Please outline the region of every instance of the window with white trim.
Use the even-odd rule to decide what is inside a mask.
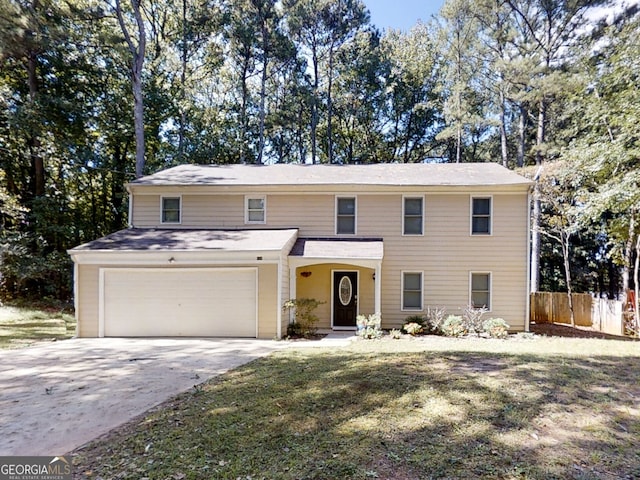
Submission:
[[[402,272],[402,310],[412,310],[419,311],[423,309],[423,272]]]
[[[403,235],[423,235],[423,227],[424,223],[423,219],[424,211],[424,197],[403,197]]]
[[[356,197],[336,197],[336,234],[356,234]]]
[[[166,224],[177,224],[181,223],[181,197],[161,197],[161,223]]]
[[[485,308],[489,311],[491,308],[491,274],[483,272],[482,273],[472,272],[470,282],[470,305],[474,308]]]
[[[474,197],[472,200],[472,220],[471,231],[472,235],[491,235],[491,222],[492,201],[491,197]]]
[[[266,196],[246,196],[245,199],[245,223],[251,223],[262,224],[266,223]]]

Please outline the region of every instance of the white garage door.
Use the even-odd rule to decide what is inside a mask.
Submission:
[[[213,336],[256,337],[257,293],[257,268],[206,269],[186,268],[164,269],[133,269],[115,268],[103,270],[102,309],[101,322],[103,336]]]

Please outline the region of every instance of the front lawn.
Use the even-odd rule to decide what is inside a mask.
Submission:
[[[0,306],[0,349],[21,348],[38,342],[58,340],[70,338],[75,334],[76,321],[73,315],[57,309],[47,308],[33,308],[6,306]]]
[[[332,350],[305,348],[285,349],[198,386],[73,454],[75,478],[222,479],[472,479],[575,479],[640,478],[640,343],[602,340],[511,337],[508,341],[430,337],[421,339],[358,341],[348,348]]]

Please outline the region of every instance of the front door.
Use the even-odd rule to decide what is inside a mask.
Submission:
[[[347,272],[335,271],[333,274],[333,327],[341,328],[350,327],[355,328],[356,326],[358,287],[357,283],[358,277],[357,272]]]

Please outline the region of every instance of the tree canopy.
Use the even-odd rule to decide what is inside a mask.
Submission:
[[[632,271],[637,252],[640,203],[637,120],[640,116],[638,20],[636,8],[621,9],[615,0],[479,0],[447,0],[439,16],[406,31],[378,30],[362,0],[0,0],[0,206],[2,254],[0,291],[3,297],[71,299],[71,268],[65,249],[127,226],[127,197],[124,184],[138,176],[181,163],[257,163],[498,162],[542,181],[534,232],[541,232],[538,268],[541,288],[572,289],[615,296],[633,284]],[[567,276],[557,235],[543,235],[557,230],[559,218],[572,218],[568,240],[571,274]],[[599,12],[616,12],[601,19]]]

